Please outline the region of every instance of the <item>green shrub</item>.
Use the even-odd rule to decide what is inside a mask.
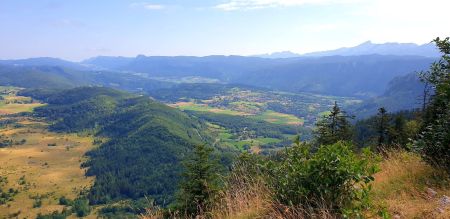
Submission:
[[[282,204],[290,206],[306,206],[314,208],[318,208],[326,206],[335,213],[355,217],[360,217],[361,210],[367,208],[369,203],[368,195],[371,187],[370,182],[374,180],[373,174],[377,172],[377,167],[374,163],[371,154],[369,150],[365,150],[361,156],[356,154],[350,149],[354,146],[345,142],[338,142],[332,145],[321,146],[316,153],[311,153],[310,146],[306,144],[299,143],[295,146],[286,150],[278,161],[271,161],[268,163],[267,170],[270,174],[270,184],[275,195],[275,199]]]
[[[40,198],[35,198],[33,204],[33,208],[40,208],[42,205],[42,199]]]
[[[71,215],[71,211],[64,208],[62,212],[55,211],[50,214],[46,214],[44,215],[40,213],[37,215],[36,219],[64,219]]]
[[[73,203],[73,201],[69,199],[68,200],[65,196],[61,196],[59,199],[59,203],[60,205],[71,206]]]
[[[73,207],[73,211],[76,215],[76,216],[80,217],[84,217],[89,215],[91,210],[88,199],[84,198],[78,198],[74,200]]]

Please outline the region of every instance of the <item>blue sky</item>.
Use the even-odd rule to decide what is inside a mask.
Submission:
[[[268,53],[288,50],[299,53],[303,53],[356,45],[368,40],[378,43],[389,42],[403,42],[426,43],[437,36],[450,36],[449,19],[450,0],[442,0],[285,0],[141,0],[0,0],[0,59],[12,59],[32,57],[57,57],[75,61],[99,55],[125,56],[148,55],[194,55],[199,56],[220,54],[227,55],[246,55]]]

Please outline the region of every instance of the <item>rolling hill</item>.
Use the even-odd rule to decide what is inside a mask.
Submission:
[[[147,92],[154,89],[158,89],[172,86],[172,83],[168,82],[154,80],[134,74],[128,74],[119,72],[98,70],[81,70],[73,68],[55,65],[40,65],[42,63],[38,62],[39,65],[28,65],[5,64],[0,62],[0,85],[7,86],[14,86],[26,88],[58,88],[62,89],[71,88],[82,86],[101,86],[110,87],[135,92]]]
[[[59,92],[54,92],[42,90],[32,90],[24,91],[20,94],[48,102],[47,106],[38,108],[34,111],[35,116],[45,118],[54,123],[49,130],[60,132],[90,132],[108,139],[97,148],[87,154],[90,158],[83,166],[88,167],[87,176],[96,176],[96,180],[88,196],[92,204],[106,203],[123,199],[132,199],[137,200],[146,196],[153,199],[159,204],[167,204],[172,202],[181,168],[180,160],[190,152],[194,145],[211,141],[204,124],[182,112],[154,101],[144,96],[138,96],[108,88],[92,87],[83,87]],[[219,154],[223,159],[233,153],[233,149],[216,147],[223,152]]]

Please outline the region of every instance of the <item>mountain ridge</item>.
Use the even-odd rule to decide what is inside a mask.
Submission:
[[[303,54],[303,56],[328,56],[339,55],[343,56],[360,55],[368,55],[372,54],[387,55],[415,55],[427,57],[439,57],[440,53],[434,44],[430,43],[423,44],[419,45],[414,43],[402,43],[392,42],[382,43],[378,44],[371,41],[367,41],[353,47],[344,47],[333,50],[322,51],[314,52]]]
[[[289,51],[274,52],[270,53],[255,55],[250,56],[252,57],[267,58],[271,59],[286,58],[313,57],[336,56],[347,56],[370,55],[374,54],[383,55],[400,55],[398,56],[408,55],[430,57],[439,57],[440,55],[439,51],[434,44],[430,43],[423,44],[407,43],[390,42],[382,43],[374,43],[369,40],[355,46],[347,47],[343,47],[335,49],[320,51],[311,52],[302,54]]]

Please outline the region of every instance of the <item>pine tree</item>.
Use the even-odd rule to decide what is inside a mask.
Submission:
[[[388,131],[388,143],[392,145],[396,145],[400,146],[404,148],[408,142],[408,135],[406,132],[406,121],[405,117],[401,114],[397,114],[393,119],[393,124],[389,126]]]
[[[351,141],[353,133],[352,132],[352,127],[348,119],[354,118],[352,116],[348,116],[346,112],[341,110],[336,101],[329,115],[325,116],[319,121],[318,121],[316,125],[317,129],[315,132],[316,138],[316,143],[319,145],[330,145],[335,143],[339,141]]]
[[[382,148],[386,141],[386,137],[388,128],[389,117],[388,119],[387,111],[384,107],[380,107],[382,108],[379,108],[377,116],[378,116],[377,123],[376,127],[377,127],[378,138],[377,149],[378,152],[381,152]]]
[[[194,216],[203,214],[209,210],[218,188],[218,179],[217,175],[218,167],[218,163],[210,157],[211,156],[213,149],[203,144],[195,146],[192,156],[184,162],[185,171],[183,174],[183,179],[180,185],[180,192],[177,198],[179,210],[190,216]]]

